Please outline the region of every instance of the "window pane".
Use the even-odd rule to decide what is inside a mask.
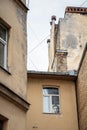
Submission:
[[[0,66],[2,66],[3,68],[4,64],[4,46],[0,41]]]
[[[60,111],[60,107],[56,104],[54,105],[52,105],[52,112],[55,113],[59,113]]]
[[[56,88],[44,88],[43,90],[43,94],[59,94],[58,89]]]
[[[52,96],[52,104],[59,104],[59,96]]]
[[[50,112],[50,97],[44,96],[43,99],[43,108],[44,112]]]
[[[6,40],[6,30],[0,23],[0,36],[5,42]]]
[[[59,105],[58,107],[59,103],[59,96],[52,96],[52,112],[54,113],[58,113],[59,111]]]

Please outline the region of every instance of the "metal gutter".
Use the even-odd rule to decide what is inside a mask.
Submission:
[[[73,71],[63,72],[65,73],[61,72],[63,73],[59,72],[50,72],[36,71],[28,71],[27,73],[27,77],[30,78],[37,78],[46,79],[44,78],[49,79],[58,79],[62,80],[60,79],[67,80],[76,80],[77,78],[77,73],[76,73]],[[73,73],[72,74],[72,72],[73,72]]]

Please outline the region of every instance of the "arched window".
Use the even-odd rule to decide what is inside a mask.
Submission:
[[[60,107],[59,94],[59,88],[49,87],[44,87],[43,90],[43,112],[46,113],[59,113],[60,111]]]

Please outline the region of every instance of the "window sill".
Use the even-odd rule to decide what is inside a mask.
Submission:
[[[9,71],[9,70],[6,69],[1,66],[0,65],[0,69],[9,74],[10,76],[11,74]]]
[[[43,112],[43,114],[55,115],[60,115],[62,113],[58,112],[60,113],[47,113]]]

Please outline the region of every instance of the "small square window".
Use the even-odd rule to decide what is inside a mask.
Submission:
[[[59,113],[60,111],[60,107],[59,94],[59,88],[54,88],[47,87],[43,88],[43,112],[46,113]]]

